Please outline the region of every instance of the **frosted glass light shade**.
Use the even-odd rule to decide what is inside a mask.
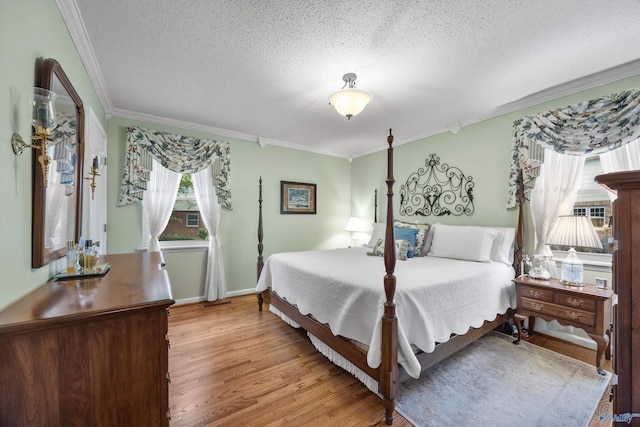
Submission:
[[[329,98],[329,102],[336,110],[340,114],[348,118],[349,119],[361,113],[372,98],[372,95],[368,92],[353,88],[349,88],[333,93]]]

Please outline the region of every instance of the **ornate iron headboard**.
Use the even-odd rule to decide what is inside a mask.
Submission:
[[[459,168],[450,166],[446,163],[440,163],[440,158],[433,152],[425,162],[425,167],[421,167],[415,172],[410,174],[405,184],[400,186],[400,215],[418,215],[423,216],[434,215],[438,216],[451,215],[459,216],[463,214],[470,215],[474,213],[473,196],[472,191],[475,185],[471,176],[466,176]]]

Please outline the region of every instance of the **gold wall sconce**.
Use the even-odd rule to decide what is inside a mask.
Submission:
[[[26,148],[30,148],[40,150],[40,154],[38,158],[42,171],[44,188],[48,186],[48,171],[51,158],[48,154],[48,142],[53,130],[57,125],[56,120],[55,103],[56,93],[42,88],[35,87],[34,90],[34,96],[32,102],[33,109],[32,118],[32,123],[34,130],[34,134],[32,137],[33,143],[28,145],[18,133],[13,133],[11,141],[14,154],[18,156],[22,154]]]
[[[92,200],[94,200],[96,184],[96,176],[100,176],[99,172],[101,159],[100,161],[101,154],[93,158],[92,166],[88,174],[91,176],[84,179],[90,181],[91,195]]]

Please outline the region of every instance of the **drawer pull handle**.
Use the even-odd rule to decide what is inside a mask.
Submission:
[[[166,379],[168,383],[171,383],[170,372],[167,372],[166,375]]]
[[[544,305],[543,304],[535,303],[531,303],[531,307],[535,310],[537,311],[541,311],[544,307]]]
[[[568,298],[567,301],[569,304],[575,307],[578,307],[584,304],[584,300],[580,299],[572,298]]]
[[[536,290],[529,290],[529,295],[532,296],[537,299],[542,297],[543,295],[543,293]]]
[[[574,312],[567,310],[566,309],[565,313],[568,317],[574,320],[576,320],[580,318],[582,314]]]

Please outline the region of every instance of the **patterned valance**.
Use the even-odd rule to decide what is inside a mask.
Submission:
[[[230,143],[178,135],[135,127],[128,127],[125,157],[124,170],[118,206],[122,206],[142,200],[152,168],[152,158],[169,170],[179,173],[195,173],[212,166],[213,177],[217,192],[218,200],[221,206],[231,209],[230,162]]]
[[[523,183],[523,201],[528,201],[530,192],[535,184],[535,179],[538,175],[540,166],[544,161],[544,149],[552,149],[562,154],[575,155],[597,154],[618,148],[640,137],[640,90],[629,90],[621,93],[522,118],[514,122],[513,133],[514,143],[509,181],[508,208],[514,208],[517,204],[518,198],[519,172],[522,171]]]

